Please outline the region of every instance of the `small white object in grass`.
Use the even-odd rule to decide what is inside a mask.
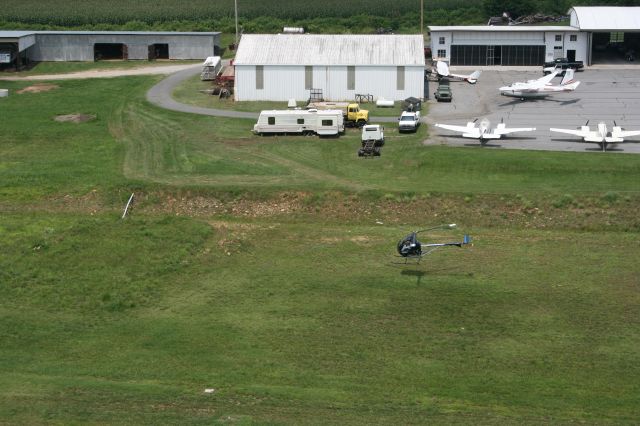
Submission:
[[[383,225],[383,222],[379,220],[375,220],[377,221],[375,223],[379,225]]]
[[[0,97],[8,97],[9,93],[8,89],[0,89]]]
[[[206,388],[204,391],[204,393],[214,393],[215,391],[215,389],[213,388]]]

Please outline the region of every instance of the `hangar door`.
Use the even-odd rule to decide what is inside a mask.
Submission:
[[[545,57],[545,46],[537,45],[452,45],[451,50],[450,65],[502,65],[525,66],[543,65]]]
[[[636,57],[640,52],[640,33],[628,32],[594,32],[592,35],[592,41],[591,64],[597,64],[610,63],[610,64],[631,62],[636,61]]]

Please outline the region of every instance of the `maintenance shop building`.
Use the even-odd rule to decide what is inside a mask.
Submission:
[[[373,99],[401,100],[411,96],[420,98],[424,96],[424,80],[425,72],[424,43],[422,35],[314,35],[292,34],[260,35],[244,34],[241,39],[235,59],[235,100],[240,101],[254,101],[258,100],[281,101],[292,99],[302,101],[309,100],[311,89],[321,90],[323,99],[335,101],[353,100],[357,94],[372,95]]]
[[[568,26],[542,26],[522,25],[500,26],[430,26],[432,54],[434,58],[448,60],[451,65],[478,65],[482,66],[503,65],[517,65],[522,66],[539,65],[557,58],[565,57],[572,61],[583,61],[585,65],[623,62],[631,53],[640,52],[640,7],[573,7],[568,12],[570,18]]]

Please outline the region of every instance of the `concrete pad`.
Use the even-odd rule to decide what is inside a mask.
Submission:
[[[628,130],[640,130],[640,76],[637,68],[611,69],[590,69],[576,73],[575,79],[582,82],[574,92],[554,94],[545,99],[522,100],[501,95],[497,88],[516,82],[542,78],[542,67],[524,67],[516,70],[488,70],[483,68],[483,73],[477,84],[473,85],[463,82],[451,82],[453,101],[449,103],[439,103],[432,99],[428,102],[430,111],[425,120],[429,124],[441,123],[463,125],[476,118],[488,118],[494,126],[503,118],[508,127],[536,127],[536,131],[510,135],[488,144],[495,147],[518,149],[569,151],[584,151],[599,150],[599,145],[582,142],[580,138],[550,132],[549,127],[572,128],[583,125],[588,120],[593,127],[602,120],[610,129],[614,122]],[[431,127],[429,139],[424,144],[442,144],[454,146],[480,146],[479,142],[472,139],[466,139],[445,130]],[[615,152],[640,153],[640,137],[635,137],[615,146],[609,145]],[[434,91],[438,83],[430,82],[430,92]],[[554,84],[559,84],[561,77],[554,79]]]

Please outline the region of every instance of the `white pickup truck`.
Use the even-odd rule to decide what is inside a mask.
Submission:
[[[399,119],[399,124],[398,126],[399,132],[416,132],[420,124],[420,111],[403,111]]]

